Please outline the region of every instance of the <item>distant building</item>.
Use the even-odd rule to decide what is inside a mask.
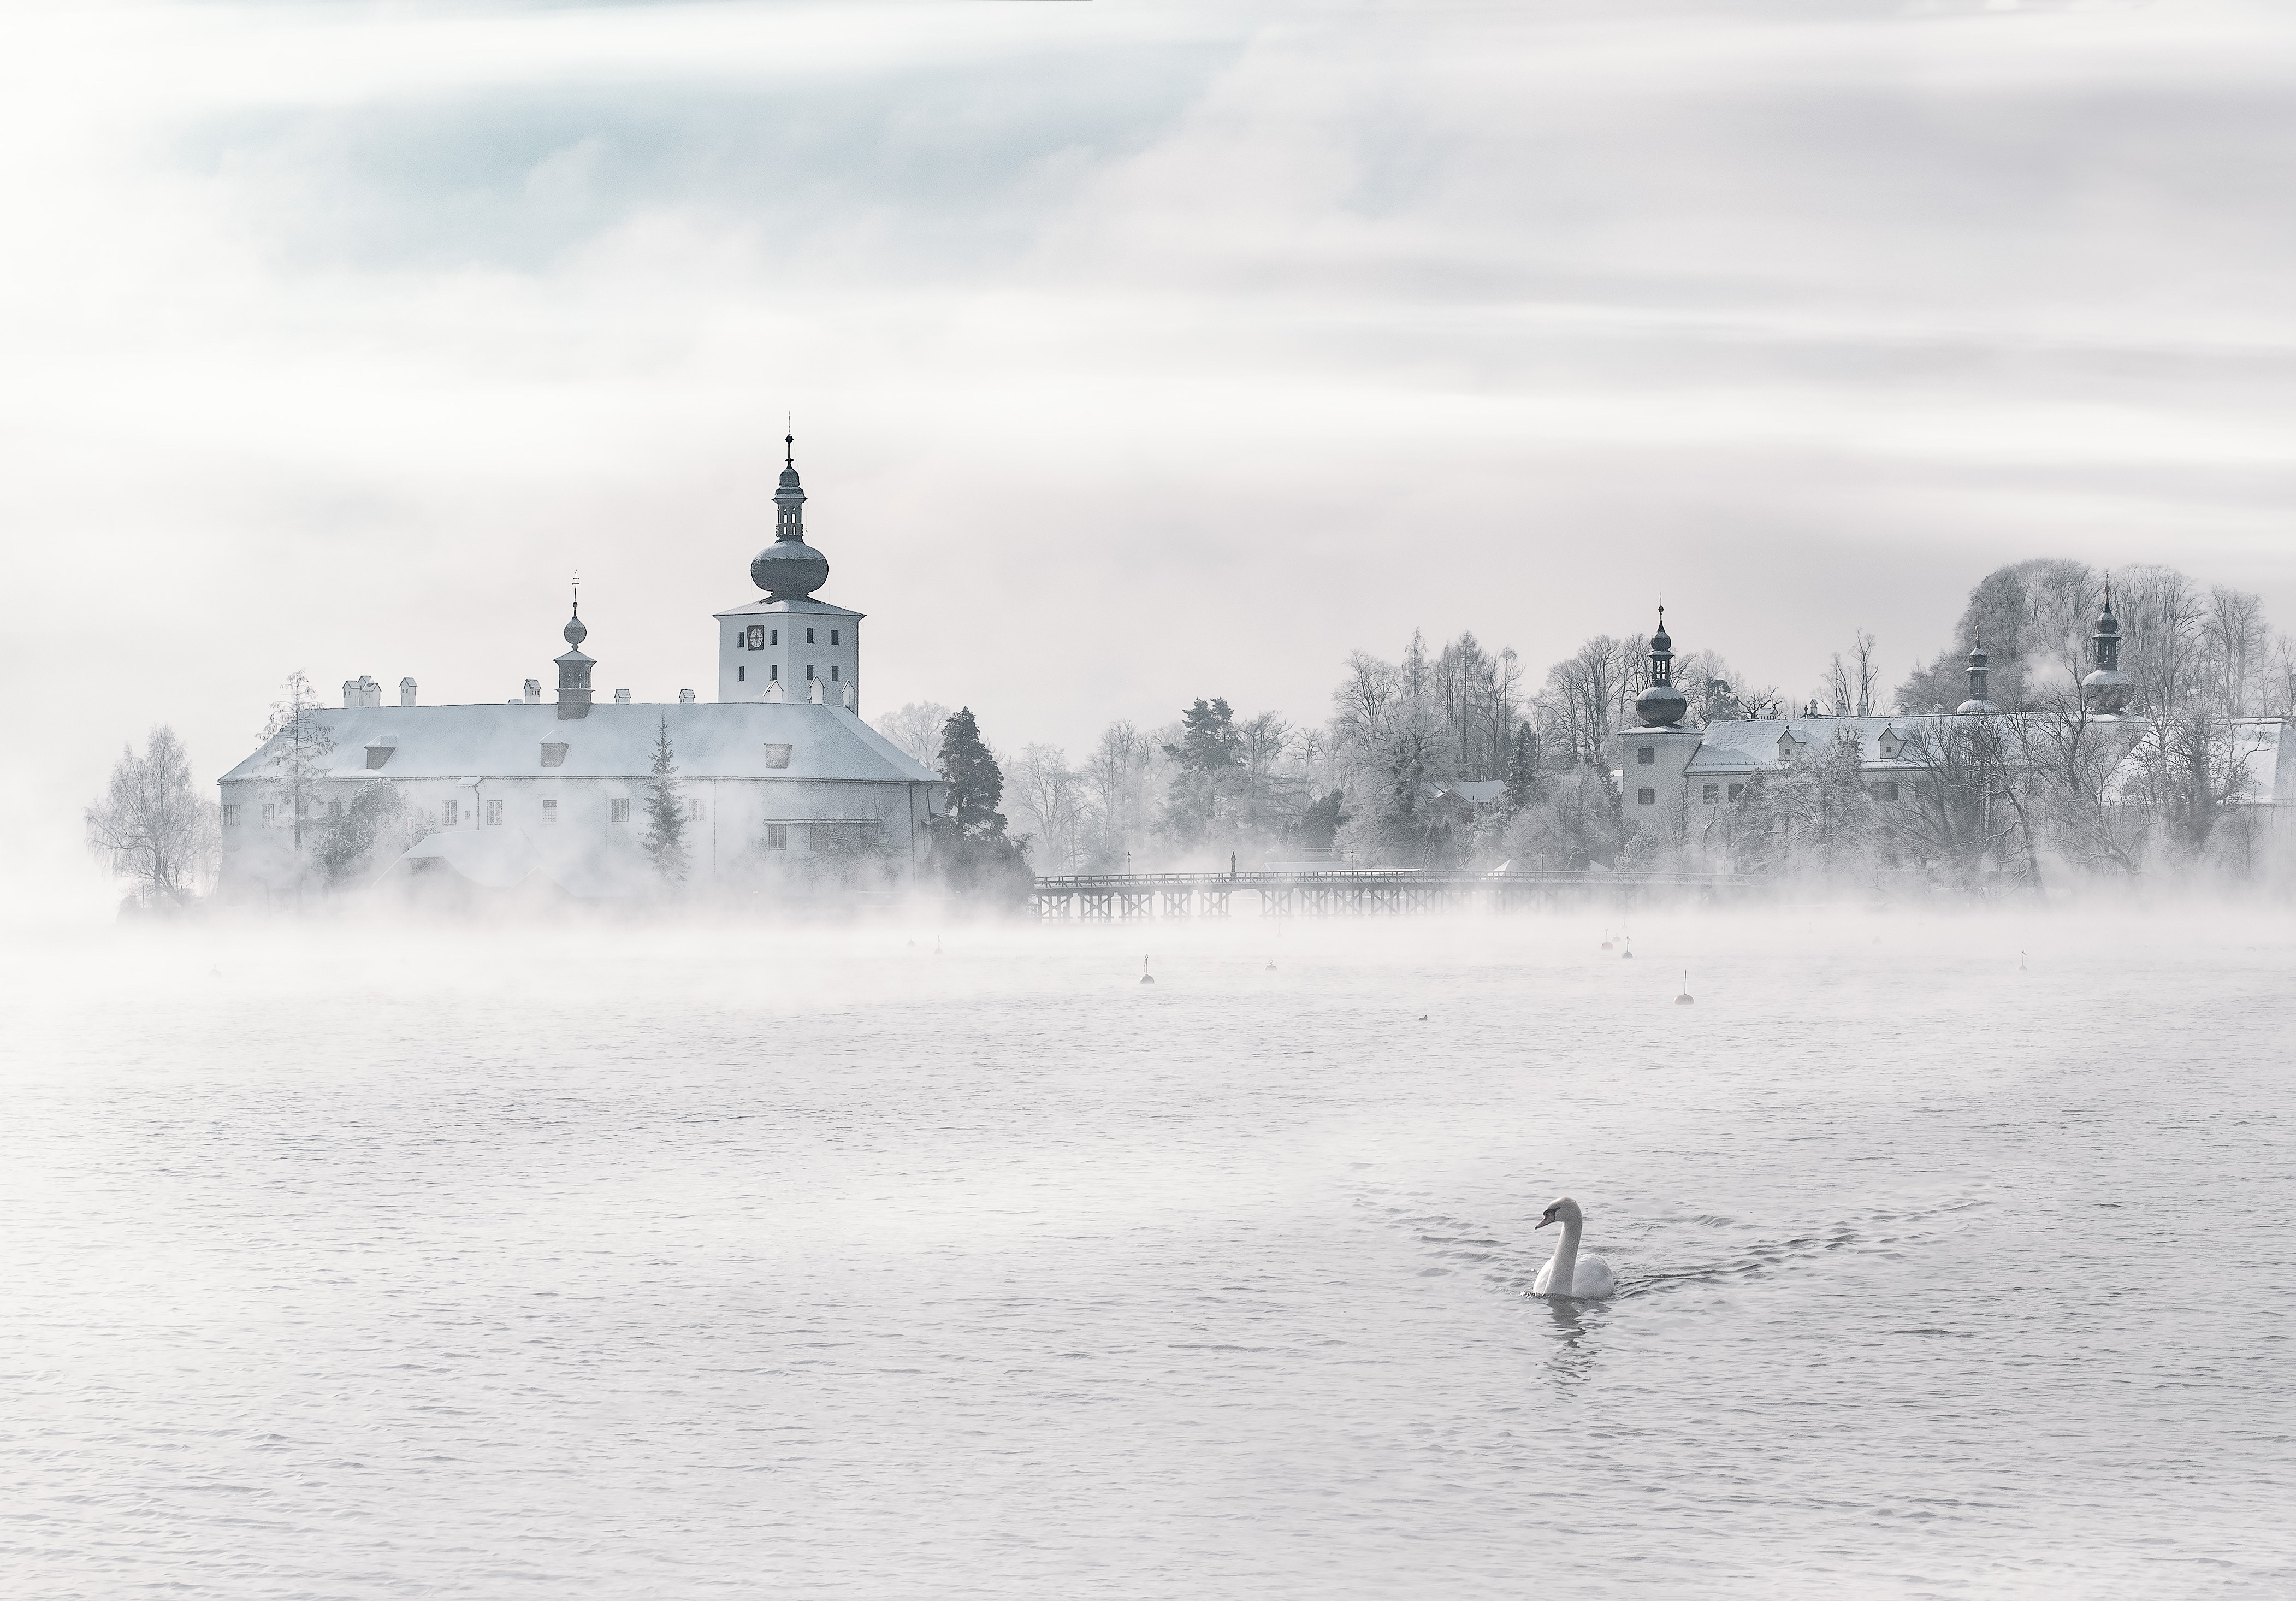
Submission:
[[[554,703],[545,704],[537,677],[507,704],[419,706],[414,677],[401,678],[398,706],[382,706],[381,685],[366,675],[343,684],[343,708],[316,714],[332,743],[304,801],[306,831],[338,818],[364,785],[391,784],[432,831],[397,871],[450,874],[471,884],[500,889],[539,879],[578,897],[636,894],[649,884],[646,800],[657,735],[666,723],[685,802],[692,883],[769,887],[787,866],[817,857],[865,858],[906,877],[923,853],[926,822],[942,805],[947,785],[859,718],[861,614],[811,598],[828,581],[828,562],[806,542],[793,443],[776,491],[776,536],[749,565],[763,599],[716,613],[719,677],[714,703],[682,690],[676,702],[594,701],[587,629],[576,611],[564,630]],[[224,817],[221,891],[242,900],[291,888],[301,875],[291,845],[293,821],[267,744],[220,779]]]
[[[1746,718],[1683,727],[1688,702],[1672,682],[1672,645],[1661,609],[1650,647],[1650,683],[1636,702],[1637,724],[1620,730],[1616,775],[1625,817],[1681,840],[1693,864],[1728,871],[1728,818],[1759,776],[1785,774],[1800,761],[1853,742],[1860,784],[1882,807],[1915,803],[1936,779],[1939,755],[1972,718],[1998,712],[1988,696],[1989,659],[1980,642],[1968,658],[1969,697],[1952,713]],[[2286,831],[2296,823],[2296,727],[2277,718],[2233,718],[2227,731],[2239,785],[2230,805],[2263,810],[2250,833]],[[2131,682],[2117,668],[2120,628],[2108,595],[2092,638],[2095,669],[2081,680],[2084,709],[2120,760],[2109,793],[2121,790],[2135,765],[2134,749],[2152,724],[2126,713]]]

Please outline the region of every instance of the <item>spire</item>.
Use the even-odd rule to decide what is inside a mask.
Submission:
[[[570,648],[554,661],[559,670],[557,715],[561,720],[586,718],[592,704],[591,670],[595,662],[579,648],[587,636],[587,628],[578,616],[578,570],[573,576],[574,596],[573,614],[562,633]]]
[[[2093,633],[2094,669],[2082,681],[2083,702],[2087,710],[2103,716],[2117,716],[2124,709],[2133,686],[2118,667],[2118,653],[2120,643],[2120,625],[2112,608],[2111,587],[2105,587],[2103,606]]]
[[[1671,685],[1672,642],[1665,626],[1663,605],[1659,608],[1658,628],[1650,643],[1650,683],[1636,701],[1636,712],[1647,727],[1665,727],[1678,724],[1688,710],[1686,697]]]
[[[1988,699],[1988,658],[1980,637],[1975,641],[1968,660],[1970,698],[1956,710],[1962,713],[1992,712],[1997,710]]]
[[[827,581],[829,565],[824,556],[806,544],[802,509],[808,497],[793,463],[793,432],[784,434],[785,461],[774,497],[776,509],[775,539],[755,557],[750,565],[751,579],[771,601],[809,596]]]

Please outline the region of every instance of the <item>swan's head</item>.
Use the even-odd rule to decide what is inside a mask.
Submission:
[[[1556,1200],[1546,1208],[1537,1227],[1542,1228],[1554,1223],[1583,1223],[1583,1214],[1578,1203],[1573,1199],[1566,1196]]]

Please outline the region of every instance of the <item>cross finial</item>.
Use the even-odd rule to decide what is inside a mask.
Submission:
[[[578,616],[578,603],[579,577],[578,570],[574,570],[572,577],[573,603],[573,611]]]
[[[785,433],[785,466],[793,468],[793,432]]]

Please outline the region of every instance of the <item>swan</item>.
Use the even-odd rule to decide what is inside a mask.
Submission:
[[[1555,1295],[1580,1299],[1607,1299],[1614,1294],[1615,1283],[1611,1270],[1602,1256],[1578,1253],[1585,1219],[1578,1202],[1567,1196],[1556,1200],[1544,1211],[1538,1228],[1561,1221],[1563,1232],[1549,1261],[1540,1268],[1530,1293],[1535,1295]]]

